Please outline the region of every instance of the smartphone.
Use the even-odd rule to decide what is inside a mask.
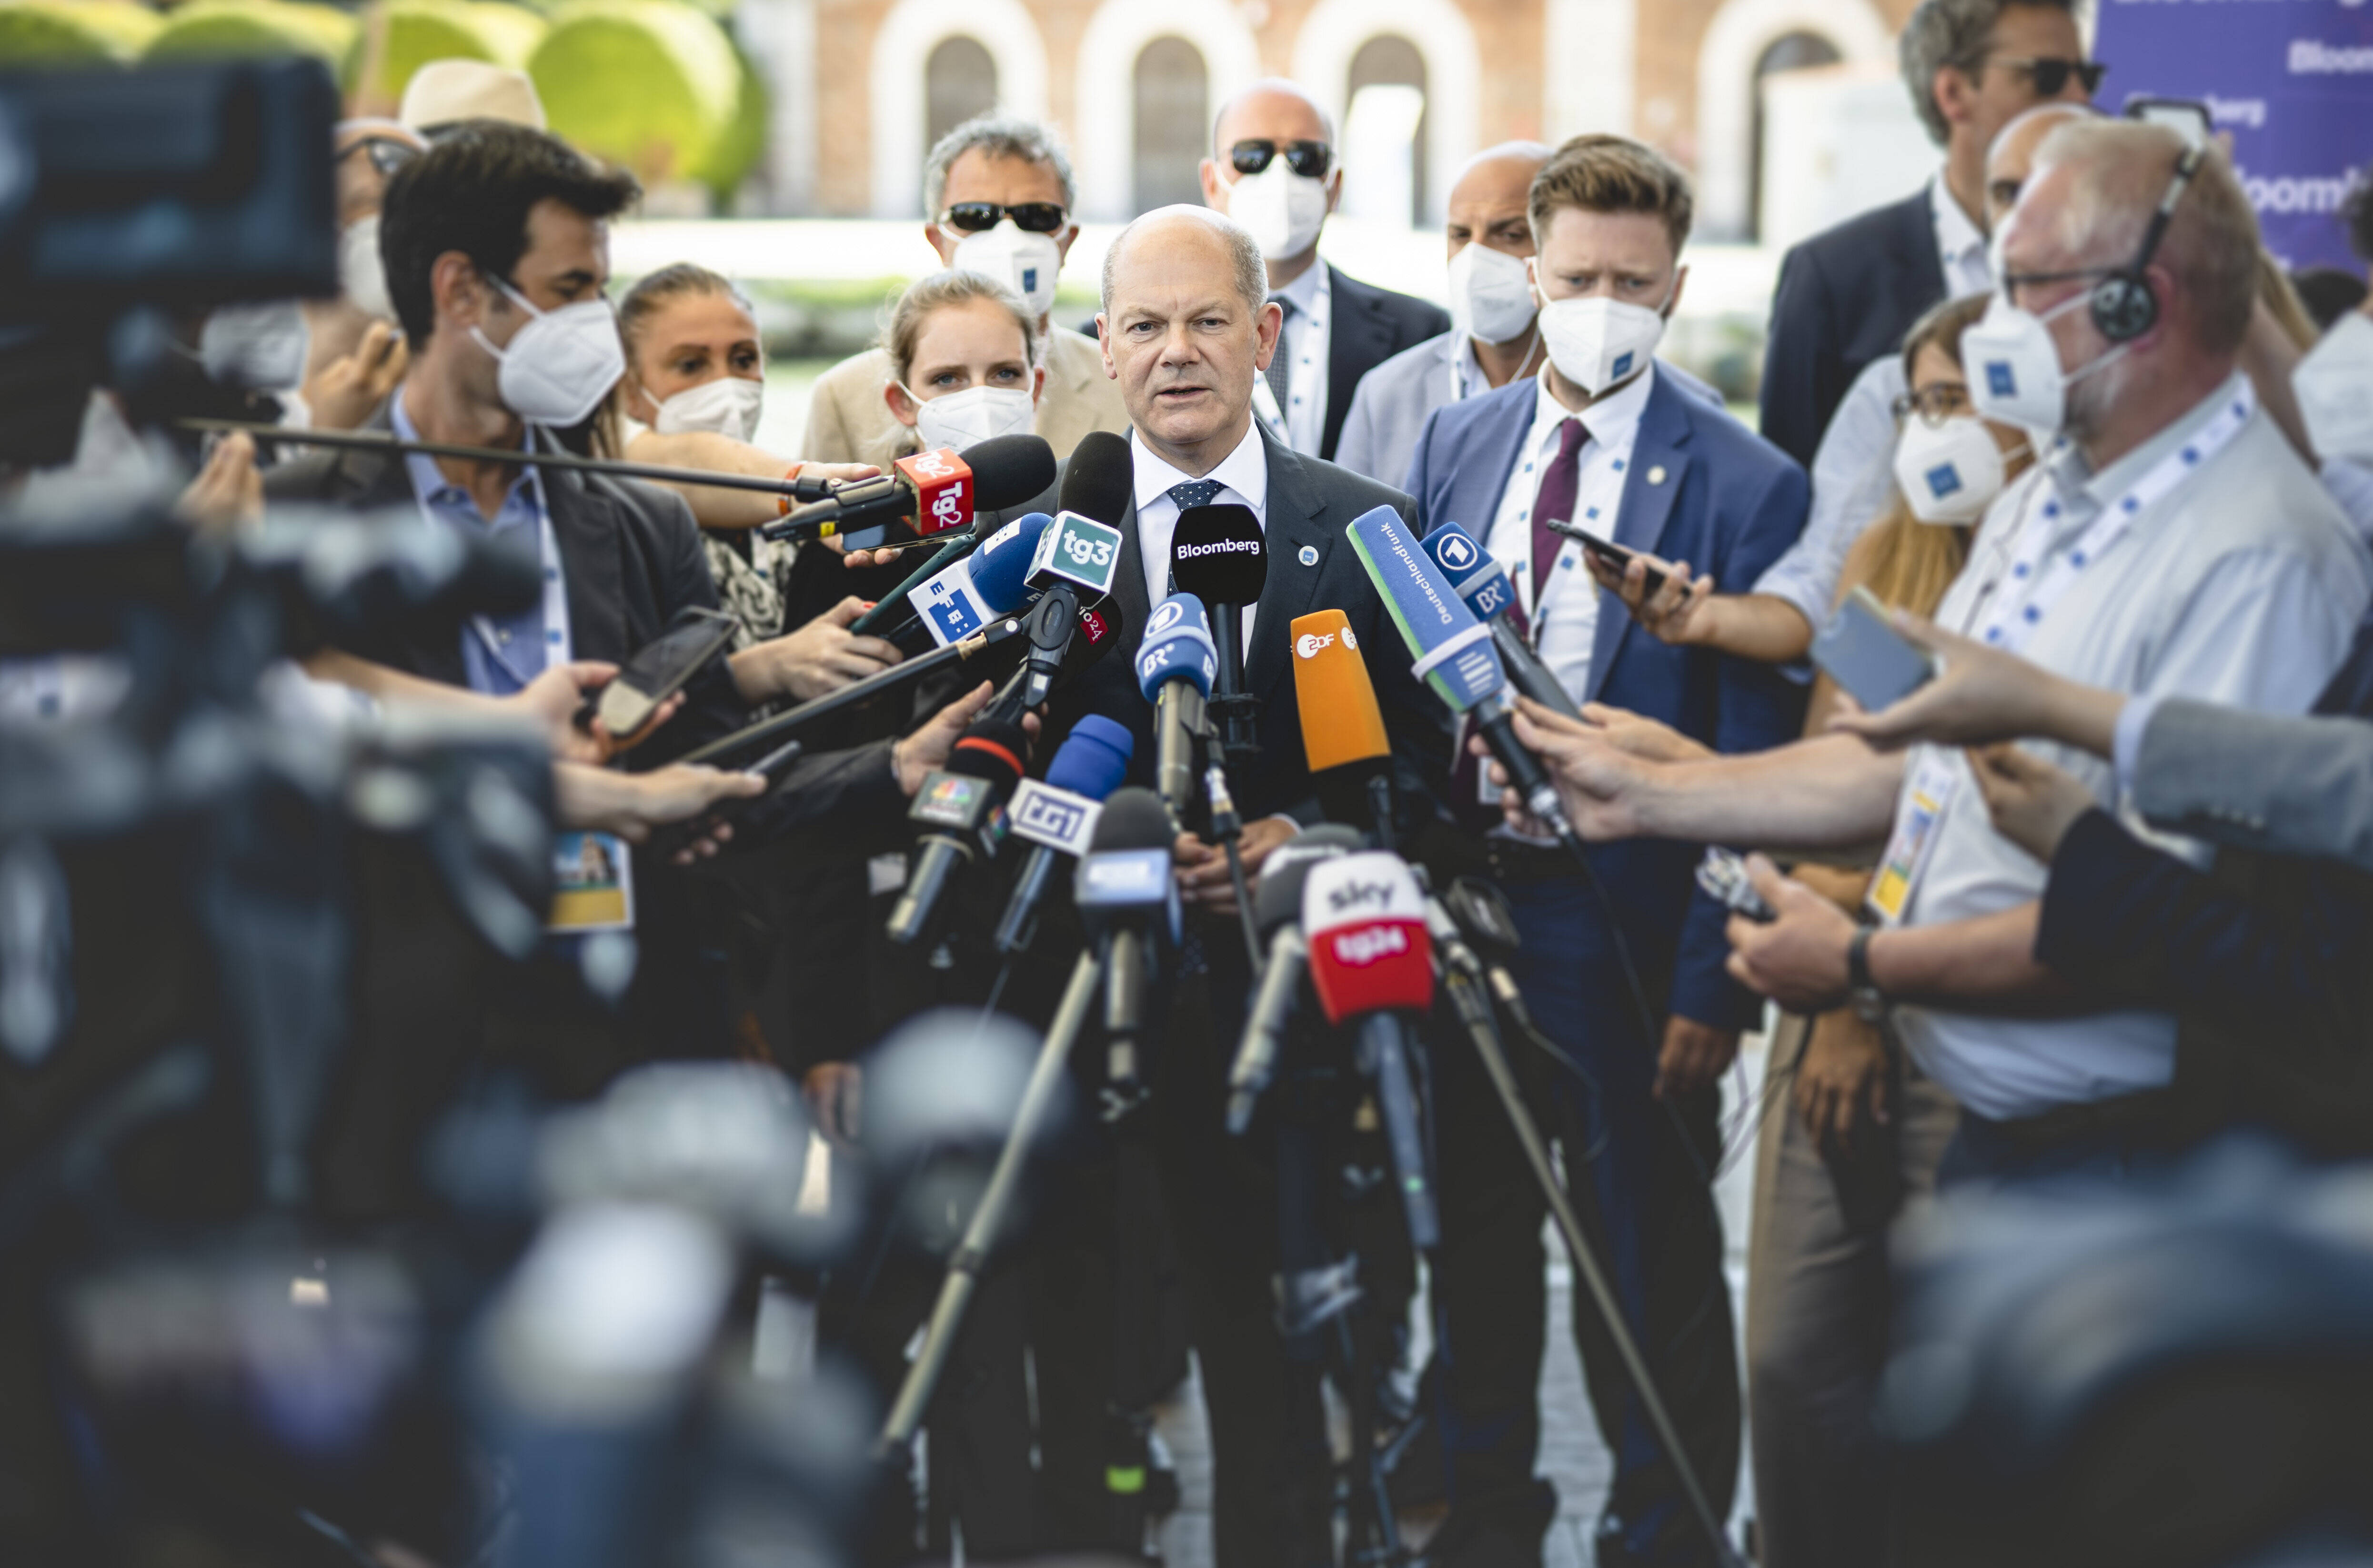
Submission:
[[[1626,569],[1638,553],[1566,521],[1548,520],[1551,530],[1581,542],[1585,549],[1609,563],[1619,572]],[[1645,593],[1651,597],[1661,591],[1666,580],[1666,573],[1651,565],[1645,572]]]
[[[2127,99],[2122,111],[2123,117],[2147,123],[2164,125],[2176,130],[2192,148],[2203,147],[2209,142],[2213,128],[2212,113],[2205,103],[2194,100],[2142,95]]]
[[[682,688],[730,643],[736,624],[731,616],[716,611],[688,607],[680,612],[668,630],[636,652],[620,673],[578,712],[579,726],[587,729],[597,715],[614,737],[625,737],[642,729],[660,704]]]
[[[1933,656],[1906,640],[1890,626],[1888,609],[1866,589],[1857,586],[1815,638],[1810,652],[1813,661],[1868,712],[1876,714],[1933,679],[1935,670]]]
[[[651,852],[664,860],[671,860],[684,848],[713,831],[720,824],[736,823],[768,797],[764,793],[756,796],[733,798],[720,802],[694,818],[661,828],[652,837]],[[793,738],[739,771],[760,774],[767,779],[770,792],[802,754],[802,742]]]
[[[1743,858],[1735,852],[1719,847],[1709,847],[1695,873],[1700,887],[1735,913],[1765,924],[1776,919],[1776,912],[1754,887]]]

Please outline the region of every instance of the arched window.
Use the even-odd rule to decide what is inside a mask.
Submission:
[[[1824,36],[1807,31],[1792,31],[1771,41],[1758,57],[1750,90],[1753,101],[1748,170],[1748,211],[1750,240],[1759,239],[1764,226],[1761,208],[1763,152],[1765,135],[1764,81],[1770,76],[1785,72],[1836,64],[1842,58],[1839,49]]]
[[[1204,155],[1210,111],[1206,64],[1200,52],[1187,41],[1173,36],[1154,39],[1139,53],[1134,67],[1132,210],[1140,214],[1165,205],[1200,203],[1199,163]]]
[[[1356,211],[1374,205],[1369,201],[1353,202],[1350,184],[1362,177],[1373,189],[1389,181],[1394,188],[1391,205],[1399,208],[1397,187],[1405,163],[1408,191],[1407,219],[1412,226],[1421,224],[1428,209],[1427,149],[1431,113],[1425,99],[1428,84],[1425,60],[1413,42],[1396,35],[1381,35],[1366,41],[1352,58],[1347,79],[1346,121],[1338,134],[1347,170],[1347,209]],[[1418,112],[1410,124],[1407,92],[1374,95],[1369,112],[1362,114],[1362,91],[1371,88],[1415,89]],[[1360,216],[1385,216],[1384,211],[1361,212]],[[1362,134],[1354,135],[1355,121]]]
[[[976,39],[959,34],[943,39],[932,51],[926,64],[925,148],[935,146],[941,137],[965,121],[993,110],[998,100],[997,68],[987,48]]]

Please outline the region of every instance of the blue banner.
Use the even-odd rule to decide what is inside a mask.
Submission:
[[[2366,266],[2350,253],[2340,209],[2351,190],[2367,180],[2373,155],[2373,6],[2365,0],[2100,0],[2095,55],[2110,66],[2098,102],[2112,112],[2137,95],[2205,101],[2216,132],[2229,134],[2235,160],[2272,253],[2286,266],[2339,265],[2362,275]]]

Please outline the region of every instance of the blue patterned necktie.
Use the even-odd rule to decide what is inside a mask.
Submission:
[[[1170,487],[1165,493],[1177,506],[1182,513],[1187,509],[1210,504],[1223,487],[1222,482],[1207,479],[1184,482]]]

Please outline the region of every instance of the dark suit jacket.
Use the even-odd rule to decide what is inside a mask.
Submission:
[[[1327,264],[1333,302],[1329,334],[1327,408],[1323,428],[1320,456],[1332,461],[1358,382],[1373,368],[1404,350],[1449,330],[1450,321],[1445,310],[1426,301],[1362,283]]]
[[[1443,706],[1409,674],[1411,656],[1346,537],[1349,523],[1376,506],[1391,506],[1414,526],[1414,508],[1402,493],[1280,444],[1262,432],[1269,475],[1266,524],[1268,567],[1245,671],[1246,688],[1262,700],[1257,734],[1261,754],[1252,766],[1231,772],[1230,788],[1246,822],[1282,812],[1307,825],[1323,819],[1303,747],[1289,637],[1291,620],[1319,609],[1345,611],[1370,675],[1394,751],[1396,784],[1406,814],[1429,814],[1443,794],[1448,768],[1449,726]],[[1150,788],[1154,783],[1154,711],[1137,685],[1135,661],[1150,613],[1134,504],[1119,524],[1123,539],[1113,594],[1127,620],[1119,644],[1073,685],[1058,689],[1050,701],[1038,753],[1048,755],[1083,713],[1100,712],[1128,726],[1135,743],[1128,782]],[[1316,553],[1314,566],[1300,563],[1305,547]]]
[[[1807,514],[1808,488],[1803,470],[1725,414],[1704,405],[1659,373],[1642,415],[1614,532],[1617,542],[1711,572],[1724,591],[1742,591],[1797,538]],[[1639,627],[1616,596],[1601,590],[1587,698],[1654,717],[1723,752],[1752,752],[1784,743],[1801,731],[1803,689],[1774,667],[1703,649],[1669,647]],[[1699,847],[1644,841],[1596,847],[1593,863],[1626,918],[1626,932],[1646,977],[1671,970],[1670,1008],[1679,1014],[1716,1027],[1747,1026],[1760,1005],[1724,973],[1726,911],[1694,886]],[[1434,411],[1421,434],[1408,479],[1427,531],[1455,521],[1480,539],[1490,531],[1536,411],[1537,383],[1527,379]],[[1610,968],[1607,995],[1620,995],[1621,978]]]
[[[1783,260],[1772,304],[1759,400],[1760,434],[1809,470],[1827,424],[1854,379],[1873,359],[1899,351],[1908,328],[1945,296],[1942,271],[1927,188],[1895,204],[1876,208],[1791,247]]]

